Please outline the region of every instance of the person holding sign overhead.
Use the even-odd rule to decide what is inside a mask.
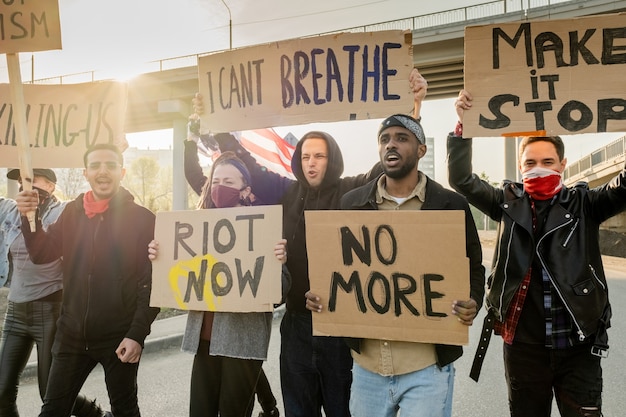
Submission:
[[[255,389],[262,370],[262,362],[267,359],[272,323],[272,312],[255,312],[243,313],[200,311],[189,311],[181,350],[195,355],[191,374],[190,417],[243,417],[250,416],[253,408]],[[251,205],[251,176],[243,162],[230,152],[224,152],[214,161],[210,177],[204,182],[198,206],[202,209],[237,207]],[[275,252],[278,261],[285,263],[287,256],[285,240],[276,243]],[[149,256],[153,261],[158,255],[158,242],[154,241],[149,244]],[[262,415],[279,417],[275,400]],[[287,280],[288,276],[283,271],[283,279]],[[284,282],[283,289],[289,285]]]
[[[26,365],[34,343],[37,347],[38,382],[40,397],[44,399],[52,358],[51,350],[56,330],[56,322],[60,313],[63,293],[62,270],[62,259],[39,265],[32,263],[26,248],[21,228],[22,224],[16,201],[0,197],[0,246],[0,283],[9,287],[8,308],[4,320],[0,342],[0,417],[15,417],[19,416],[16,402],[20,377]],[[34,168],[33,188],[39,195],[38,211],[45,229],[57,220],[67,202],[60,202],[54,195],[57,179],[55,172],[50,169]],[[73,408],[73,414],[79,417],[101,417],[104,413],[97,404],[82,395],[78,395]],[[7,174],[7,178],[21,182],[20,169],[10,169]]]
[[[205,176],[199,162],[198,153],[198,143],[201,139],[199,129],[200,122],[197,114],[193,114],[190,118],[188,136],[184,143],[184,164],[185,174],[189,184],[200,197],[205,189],[205,185],[211,180]],[[268,379],[262,367],[256,385],[256,391],[257,399],[263,410],[258,417],[278,417],[279,413],[277,407],[277,402]],[[263,203],[256,198],[251,191],[246,197],[245,202],[254,205]],[[218,145],[212,141],[209,146],[214,148]],[[211,139],[205,136],[202,138],[205,142]],[[218,153],[213,153],[213,157],[218,157]]]
[[[414,416],[451,417],[454,376],[454,361],[462,355],[462,347],[458,346],[386,340],[362,339],[347,339],[354,361],[350,405],[350,412],[353,417],[407,415]],[[468,300],[460,300],[453,303],[452,312],[462,324],[471,326],[484,297],[484,268],[482,264],[482,253],[479,238],[468,203],[461,195],[447,190],[418,170],[418,163],[427,151],[424,132],[418,120],[408,115],[397,114],[387,118],[381,123],[378,135],[378,147],[383,173],[378,179],[345,194],[341,200],[341,209],[348,210],[461,210],[465,212],[465,246],[470,268],[470,292]],[[311,312],[321,312],[327,301],[308,291],[306,306]]]
[[[102,365],[113,414],[117,417],[140,417],[137,394],[137,373],[145,339],[160,309],[149,307],[152,279],[152,265],[144,250],[154,236],[155,216],[149,210],[136,204],[131,194],[119,185],[125,173],[122,152],[113,144],[97,144],[88,148],[84,155],[84,175],[90,185],[90,190],[68,203],[56,222],[43,231],[38,215],[36,231],[32,232],[24,214],[38,208],[38,192],[21,191],[16,197],[17,206],[22,216],[22,233],[33,263],[44,263],[63,258],[63,275],[64,291],[60,316],[57,323],[58,328],[52,349],[53,357],[46,393],[40,416],[69,416],[78,393],[92,370],[98,363]]]
[[[276,174],[259,165],[246,149],[230,134],[216,134],[214,138],[220,149],[234,151],[250,170],[255,195],[267,204],[281,203],[283,207],[283,223],[290,255],[286,264],[293,281],[286,300],[286,313],[281,322],[281,353],[280,357],[281,385],[286,417],[320,416],[322,412],[328,417],[350,417],[349,403],[352,361],[349,349],[341,338],[312,336],[311,316],[305,305],[305,294],[309,289],[308,263],[306,248],[304,211],[309,210],[339,209],[339,201],[343,194],[372,180],[380,174],[380,167],[377,163],[370,172],[356,176],[342,178],[343,160],[340,148],[333,137],[327,133],[314,131],[304,135],[297,144],[291,163],[296,181]],[[414,113],[417,117],[427,90],[426,80],[414,68],[409,77],[409,84],[414,96]],[[196,182],[188,169],[186,164],[187,179],[190,184]]]
[[[601,358],[606,356],[608,348],[607,329],[610,325],[611,309],[598,240],[600,224],[611,217],[626,210],[626,168],[608,183],[590,190],[587,183],[578,183],[572,188],[564,186],[561,176],[566,165],[563,140],[558,136],[525,136],[519,144],[519,169],[522,175],[522,184],[506,180],[501,187],[494,187],[471,172],[472,139],[463,139],[463,115],[472,105],[472,95],[462,89],[455,103],[459,121],[447,140],[449,181],[453,188],[467,197],[469,202],[499,223],[498,236],[491,275],[488,280],[486,305],[488,311],[471,375],[477,382],[492,330],[503,337],[503,354],[511,417],[550,417],[554,394],[561,416],[601,416],[602,371]]]

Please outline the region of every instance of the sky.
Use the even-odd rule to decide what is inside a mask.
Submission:
[[[228,49],[232,43],[233,48],[300,37],[479,4],[485,1],[453,0],[442,2],[407,0],[319,0],[312,2],[285,0],[59,0],[63,50],[19,54],[23,81],[96,70],[100,77],[125,79],[155,67],[150,61],[174,57]],[[377,160],[376,135],[380,119],[358,122],[327,123],[276,128],[280,135],[291,131],[297,138],[310,130],[325,130],[335,137],[343,150],[347,176],[366,171]],[[435,137],[435,162],[436,180],[447,186],[445,167],[445,137],[457,122],[452,100],[428,100],[422,107],[422,123],[427,136]],[[499,138],[475,138],[474,143],[474,172],[485,172],[493,182],[503,179],[503,140]],[[598,135],[580,135],[565,138],[567,158],[572,162],[623,135],[614,133]],[[127,135],[131,146],[154,149],[170,147],[173,139],[171,130]],[[6,63],[0,60],[0,82],[7,82]]]

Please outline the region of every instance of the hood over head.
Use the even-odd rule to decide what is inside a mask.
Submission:
[[[300,184],[308,187],[308,183],[302,169],[302,147],[305,140],[312,138],[318,138],[326,141],[328,149],[328,163],[325,175],[320,188],[324,188],[329,185],[333,184],[340,179],[344,169],[343,157],[340,149],[334,138],[328,133],[320,131],[310,131],[304,135],[297,144],[291,162],[292,171]]]

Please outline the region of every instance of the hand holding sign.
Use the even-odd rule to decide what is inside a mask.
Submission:
[[[30,147],[26,117],[26,108],[24,98],[18,54],[9,53],[7,56],[7,63],[9,72],[11,97],[14,108],[15,127],[18,146],[18,150],[19,166],[22,179],[22,186],[25,191],[32,191],[33,171],[31,162]],[[33,233],[36,229],[35,215],[36,204],[34,209],[23,214],[28,218],[30,229]]]
[[[2,26],[2,41],[0,45],[0,53],[6,53],[9,79],[11,86],[11,96],[15,121],[16,138],[19,146],[18,151],[20,169],[24,190],[28,191],[32,190],[33,172],[32,168],[24,99],[18,53],[20,51],[34,51],[56,49],[61,49],[60,23],[58,7],[58,2],[54,1],[38,2],[23,2],[4,2],[3,7],[0,11],[0,22],[7,22],[6,26]],[[35,210],[26,214],[29,220],[31,231],[35,231]],[[30,20],[30,26],[20,19]]]

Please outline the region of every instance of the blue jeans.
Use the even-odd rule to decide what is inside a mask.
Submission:
[[[350,404],[350,410],[353,417],[395,417],[400,409],[402,417],[451,417],[452,401],[455,370],[452,363],[441,368],[433,365],[421,370],[405,374],[390,376],[383,376],[365,369],[355,363],[353,367],[353,380]]]
[[[591,344],[580,345],[565,349],[549,349],[542,345],[534,345],[515,342],[511,345],[504,343],[503,353],[506,379],[508,385],[510,414],[514,417],[546,417],[551,415],[553,391],[556,399],[561,417],[601,416],[602,371],[599,357],[591,354]]]
[[[342,338],[328,337],[312,337],[311,314],[295,313],[287,311],[284,316],[281,323],[281,345],[280,364],[281,384],[286,417],[320,417],[322,407],[326,417],[350,417],[349,406],[350,387],[352,379],[352,360],[349,349]]]

